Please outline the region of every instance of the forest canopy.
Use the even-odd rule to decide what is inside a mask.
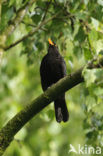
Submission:
[[[99,60],[103,57],[103,0],[35,0],[1,0],[0,3],[0,129],[30,102],[43,93],[40,80],[40,72],[39,72],[41,60],[48,50],[48,38],[51,38],[56,44],[66,63],[67,69],[67,75],[77,71],[78,69],[83,68],[82,74],[84,82],[76,86],[66,92],[66,101],[70,115],[69,122],[59,124],[55,121],[54,106],[52,103],[40,112],[31,120],[15,135],[14,139],[5,152],[3,156],[23,156],[21,155],[30,156],[62,156],[60,155],[69,156],[67,155],[73,156],[74,153],[69,153],[70,145],[71,143],[76,149],[79,143],[82,147],[84,145],[103,148],[103,74],[103,60],[101,64]],[[95,68],[89,69],[88,65],[91,61]],[[96,68],[98,64],[100,68]]]

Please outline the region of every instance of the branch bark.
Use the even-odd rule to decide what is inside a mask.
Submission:
[[[0,156],[2,155],[13,139],[15,135],[30,119],[38,113],[44,108],[57,98],[61,94],[72,88],[85,80],[83,79],[82,75],[82,72],[84,67],[81,68],[75,72],[67,76],[60,80],[55,84],[53,85],[45,91],[45,92],[35,99],[22,110],[18,113],[2,128],[0,132]],[[96,68],[101,68],[99,67],[103,66],[103,56],[101,59],[100,57],[98,64],[93,65],[93,61],[95,61],[96,60],[92,60],[87,66],[89,69]]]

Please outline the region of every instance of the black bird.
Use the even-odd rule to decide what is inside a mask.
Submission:
[[[40,69],[41,82],[43,91],[44,91],[50,86],[55,83],[60,79],[66,76],[66,66],[65,62],[63,58],[60,54],[56,45],[49,39],[49,45],[48,52],[44,57],[42,60],[41,64]],[[69,115],[66,104],[65,99],[65,93],[64,93],[61,95],[54,101],[55,113],[56,118],[57,122],[59,122],[64,121],[64,122],[68,121],[69,117]]]

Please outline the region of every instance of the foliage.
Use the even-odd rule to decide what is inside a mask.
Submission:
[[[103,4],[102,0],[56,0],[49,1],[45,0],[37,0],[29,9],[24,18],[11,35],[7,38],[6,45],[8,47],[24,36],[28,34],[33,30],[37,28],[39,24],[59,12],[57,16],[47,23],[42,26],[35,34],[29,35],[18,44],[4,53],[1,65],[0,88],[0,128],[30,101],[42,93],[40,82],[39,69],[42,57],[46,54],[48,46],[48,38],[51,38],[57,45],[67,64],[67,72],[68,74],[78,69],[87,63],[93,58],[97,58],[94,64],[98,63],[98,59],[103,53]],[[102,103],[103,99],[103,69],[88,69],[85,65],[83,72],[85,83],[78,86],[66,93],[66,99],[70,115],[70,121],[67,123],[58,124],[55,120],[54,115],[54,110],[53,105],[51,105],[36,116],[36,118],[31,120],[15,137],[15,139],[7,150],[4,156],[23,156],[21,155],[30,156],[49,156],[72,155],[72,153],[68,154],[70,143],[76,147],[78,144],[85,145],[84,144],[103,147],[103,115],[102,113],[103,107]],[[26,5],[30,0],[22,1],[10,0],[2,2],[0,32],[3,33],[13,21],[18,11]]]

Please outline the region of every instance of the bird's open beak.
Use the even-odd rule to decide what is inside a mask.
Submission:
[[[49,37],[48,41],[50,45],[54,45],[54,44]]]

